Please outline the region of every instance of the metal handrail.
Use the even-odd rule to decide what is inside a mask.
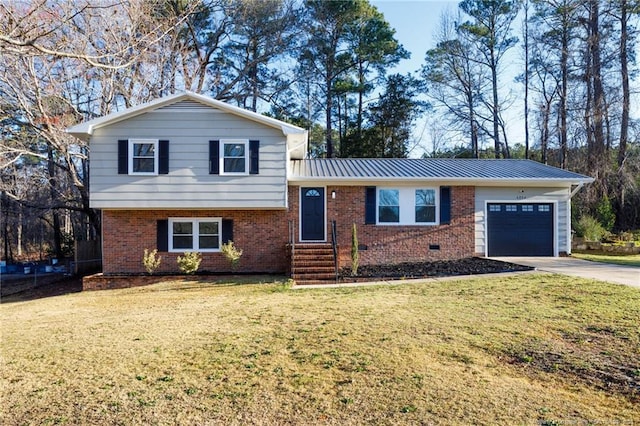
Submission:
[[[333,255],[334,259],[335,278],[336,282],[337,283],[339,279],[338,260],[337,243],[337,236],[336,221],[332,219],[331,226],[332,224],[331,230]]]

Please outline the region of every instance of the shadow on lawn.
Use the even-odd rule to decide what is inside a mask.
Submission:
[[[40,285],[7,295],[0,298],[0,303],[7,303],[22,302],[57,296],[80,292],[82,291],[82,277],[62,277],[62,278],[49,282],[45,282]],[[10,282],[3,282],[2,287],[11,287],[12,283]]]

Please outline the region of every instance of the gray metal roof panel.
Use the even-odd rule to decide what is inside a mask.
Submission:
[[[292,179],[364,179],[370,178],[375,179],[464,179],[477,180],[481,179],[498,180],[559,180],[591,182],[593,178],[529,160],[503,159],[394,159],[381,158],[377,159],[347,158],[345,159],[308,159],[292,161]]]

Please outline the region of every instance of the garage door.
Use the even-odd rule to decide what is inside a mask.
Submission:
[[[553,203],[522,204],[496,203],[487,204],[488,256],[554,256],[553,213]]]

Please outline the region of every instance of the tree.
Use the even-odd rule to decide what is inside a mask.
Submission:
[[[496,159],[500,157],[501,152],[505,158],[509,158],[509,149],[506,137],[503,146],[500,141],[500,131],[504,131],[504,123],[501,112],[502,106],[499,95],[499,77],[500,67],[504,54],[517,43],[517,38],[512,35],[511,26],[519,10],[520,2],[516,0],[463,0],[459,5],[460,9],[473,19],[461,24],[461,30],[469,34],[474,40],[481,55],[481,64],[487,68],[491,77],[491,100],[485,100],[487,106],[491,113],[493,126],[492,135],[494,142]]]
[[[353,52],[351,61],[354,63],[353,78],[348,79],[354,83],[346,86],[346,93],[355,92],[357,97],[357,107],[355,120],[356,128],[355,140],[359,140],[362,136],[364,105],[364,96],[369,93],[376,87],[376,83],[383,81],[387,68],[410,56],[409,52],[404,49],[394,37],[395,32],[385,20],[383,15],[373,6],[365,3],[358,18],[348,26],[347,39],[348,48]],[[344,147],[341,139],[341,155],[348,155],[349,147]],[[369,78],[370,74],[374,74],[373,78]]]
[[[415,120],[428,108],[428,104],[418,98],[419,94],[424,90],[422,82],[409,75],[394,74],[387,78],[386,88],[379,101],[372,105],[368,114],[369,127],[364,130],[360,148],[355,156],[362,157],[379,157],[402,158],[407,156],[412,147],[408,145],[412,138],[412,131]]]
[[[450,13],[445,13],[441,17],[439,30],[437,34],[437,46],[426,53],[425,64],[421,71],[422,75],[426,82],[428,89],[427,95],[435,102],[437,106],[443,109],[453,129],[460,130],[470,138],[470,148],[475,158],[479,158],[479,142],[482,133],[490,133],[483,125],[482,100],[486,86],[485,82],[487,76],[484,69],[479,64],[480,59],[476,57],[477,51],[466,32],[461,31],[459,24],[462,18],[459,14],[455,19]]]
[[[356,20],[365,2],[358,0],[332,1],[311,0],[307,3],[309,17],[306,30],[308,35],[307,45],[303,48],[300,60],[301,74],[313,79],[323,101],[326,127],[326,155],[329,159],[334,156],[333,130],[333,122],[335,94],[334,90],[337,80],[348,70],[354,66],[345,44],[349,22]]]

